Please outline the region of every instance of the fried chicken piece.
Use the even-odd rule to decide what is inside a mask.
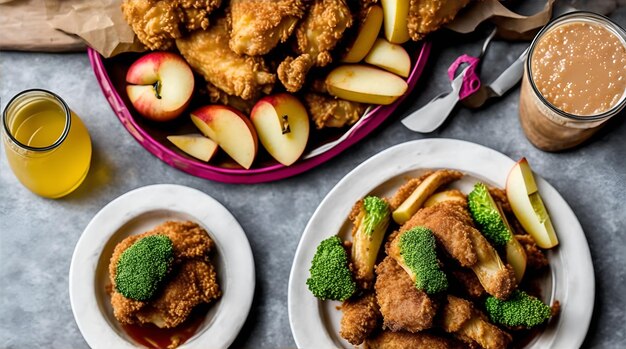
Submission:
[[[477,277],[471,270],[464,268],[460,268],[452,269],[453,278],[471,298],[479,298],[483,296],[486,292],[480,281]]]
[[[424,292],[417,289],[409,276],[395,260],[388,256],[380,263],[376,267],[376,272],[377,276],[375,284],[376,297],[383,317],[383,328],[387,328],[393,331],[399,331],[418,332],[432,327],[433,321],[439,305]]]
[[[543,252],[537,245],[531,235],[525,234],[513,235],[520,243],[523,247],[526,253],[527,261],[527,267],[534,269],[540,269],[547,266],[549,264],[548,260]]]
[[[126,22],[130,25],[140,41],[151,50],[166,50],[172,48],[174,44],[174,40],[183,36],[185,32],[208,28],[209,24],[208,15],[220,6],[222,0],[123,0],[121,7]]]
[[[364,346],[365,349],[459,349],[464,347],[461,344],[453,340],[424,332],[413,333],[405,332],[395,332],[386,330],[379,333],[374,337],[367,339]]]
[[[433,206],[421,209],[400,228],[400,234],[415,227],[423,226],[431,230],[439,242],[451,257],[458,261],[462,267],[468,267],[472,269],[487,292],[500,299],[506,299],[516,286],[516,282],[513,270],[510,266],[503,263],[495,250],[486,239],[474,226],[466,204],[462,204],[457,201],[444,201]]]
[[[227,18],[221,17],[207,30],[199,30],[186,37],[175,40],[179,50],[191,67],[203,76],[205,80],[230,95],[240,97],[245,100],[257,98],[261,92],[268,94],[272,90],[275,80],[275,75],[269,72],[262,57],[253,57],[235,54],[228,46],[229,38]]]
[[[195,306],[202,303],[208,303],[217,298],[221,295],[215,270],[208,258],[208,254],[214,247],[214,243],[203,228],[192,222],[180,222],[168,221],[145,233],[128,237],[116,245],[109,264],[110,279],[112,286],[111,303],[113,307],[115,317],[123,324],[136,324],[153,323],[160,327],[174,327],[182,323],[189,315]],[[172,270],[169,275],[167,280],[154,298],[146,302],[126,298],[115,289],[115,279],[118,261],[124,251],[141,238],[152,235],[166,235],[172,241],[174,258]]]
[[[251,110],[258,100],[256,99],[245,100],[240,97],[236,96],[230,95],[221,90],[211,83],[207,82],[205,91],[208,96],[211,103],[217,103],[230,106],[242,112],[247,115],[249,115]]]
[[[367,107],[361,103],[348,101],[317,93],[306,93],[304,96],[305,105],[309,113],[309,115],[316,125],[317,129],[321,129],[327,127],[343,127],[347,125],[352,125],[357,122],[364,113]]]
[[[344,31],[352,25],[352,17],[349,7],[344,0],[314,0],[308,12],[296,28],[296,52],[299,56],[295,58],[289,56],[278,66],[278,78],[289,92],[296,92],[301,89],[305,81],[306,75],[312,66],[323,67],[332,62],[331,52],[339,41],[343,37]]]
[[[231,0],[230,9],[232,28],[229,45],[234,52],[253,56],[258,55],[263,55],[269,52],[280,42],[285,42],[293,32],[299,19],[305,15],[305,6],[302,0]]]
[[[496,326],[488,322],[485,315],[481,312],[475,309],[469,301],[448,294],[446,305],[442,307],[442,310],[439,319],[440,325],[443,330],[449,333],[453,333],[457,338],[471,345],[475,342],[485,349],[505,349],[512,339],[511,336]]]
[[[374,293],[367,293],[356,298],[344,301],[341,308],[343,313],[341,324],[340,335],[349,342],[354,345],[359,345],[375,330],[378,325],[379,320],[381,316],[378,304]]]
[[[418,42],[428,34],[436,30],[453,19],[460,10],[468,4],[471,0],[410,0],[407,26],[411,39]]]

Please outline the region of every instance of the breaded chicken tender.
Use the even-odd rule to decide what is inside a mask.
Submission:
[[[221,293],[217,280],[216,272],[208,257],[210,252],[214,247],[214,243],[203,228],[192,222],[182,222],[168,221],[145,233],[131,236],[118,243],[110,260],[109,267],[110,279],[112,286],[111,302],[114,310],[114,315],[121,324],[138,324],[153,323],[158,326],[169,328],[174,327],[182,323],[196,306],[202,303],[208,303],[220,297]],[[146,302],[126,298],[116,290],[115,283],[118,262],[123,252],[137,241],[145,237],[153,235],[166,235],[172,242],[174,260],[170,274],[154,298]]]
[[[377,327],[381,316],[378,304],[374,293],[367,293],[357,297],[344,301],[341,308],[343,315],[341,323],[340,335],[349,342],[354,345],[360,345]]]
[[[130,25],[140,41],[151,50],[166,50],[173,47],[175,39],[182,37],[185,33],[200,29],[206,29],[209,25],[208,15],[220,6],[222,0],[123,0],[121,7],[126,22]]]
[[[468,4],[471,0],[410,0],[408,19],[407,25],[411,39],[415,41],[421,40],[427,34],[436,30],[453,19],[459,11]]]
[[[304,96],[304,101],[310,117],[314,122],[317,128],[320,129],[328,127],[335,128],[352,125],[358,121],[363,115],[367,107],[365,104],[335,98],[327,95],[315,93],[306,93]]]
[[[417,289],[409,276],[393,258],[387,256],[381,263],[376,266],[376,272],[377,276],[375,284],[376,297],[383,317],[383,327],[395,331],[399,331],[418,332],[432,327],[433,321],[437,311],[438,306],[436,302],[429,297],[425,292]]]
[[[293,32],[299,19],[303,17],[305,12],[305,6],[302,0],[230,0],[231,36],[229,44],[231,49],[238,54],[255,55],[262,55],[268,53],[280,42],[285,42]]]
[[[386,330],[380,332],[375,336],[366,340],[364,347],[366,349],[459,349],[464,347],[459,343],[453,340],[424,332],[413,333],[405,332],[395,332]]]
[[[275,81],[275,75],[269,72],[262,57],[252,57],[238,54],[232,51],[229,46],[230,35],[226,18],[221,17],[207,30],[199,30],[186,37],[175,40],[180,52],[193,69],[204,77],[206,81],[228,94],[247,100],[257,98],[261,92],[266,94],[271,92]]]

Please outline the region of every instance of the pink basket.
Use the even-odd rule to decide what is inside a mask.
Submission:
[[[370,133],[392,114],[398,106],[413,90],[423,70],[430,52],[430,43],[421,43],[415,51],[415,61],[410,75],[407,81],[408,89],[404,95],[392,104],[384,106],[376,106],[370,111],[371,115],[351,131],[350,135],[326,152],[306,159],[302,159],[288,167],[273,161],[256,162],[254,167],[250,169],[238,168],[231,163],[226,162],[219,165],[205,163],[188,156],[179,151],[165,139],[166,132],[163,124],[150,123],[136,113],[132,108],[127,107],[130,103],[127,98],[124,85],[124,78],[127,67],[119,67],[125,64],[130,66],[130,60],[119,56],[111,59],[105,59],[93,49],[88,48],[88,55],[94,72],[102,90],[113,110],[123,125],[134,138],[148,151],[169,165],[195,176],[211,180],[228,183],[256,183],[273,181],[296,175],[315,167],[329,160],[360,140]],[[186,129],[191,123],[182,124],[177,120],[172,124],[165,124],[168,128],[167,134],[177,134],[168,127],[176,128],[179,132]],[[313,146],[319,147],[329,140],[325,140]],[[190,127],[187,131],[194,130]]]

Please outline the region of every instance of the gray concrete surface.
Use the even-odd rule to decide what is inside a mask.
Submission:
[[[519,89],[514,89],[504,98],[476,111],[459,108],[439,131],[426,135],[412,133],[398,122],[411,110],[422,105],[447,87],[445,69],[461,53],[478,54],[484,33],[461,37],[444,35],[435,37],[432,56],[418,87],[390,121],[384,124],[368,138],[333,160],[302,175],[273,183],[254,185],[231,185],[212,182],[190,176],[167,166],[136,143],[118,121],[101,93],[85,54],[0,53],[0,103],[3,109],[13,95],[26,88],[41,87],[57,92],[80,115],[90,131],[94,148],[92,168],[84,184],[74,193],[60,200],[48,200],[35,196],[19,184],[9,168],[4,155],[0,156],[0,348],[87,348],[73,319],[68,293],[68,273],[73,249],[81,233],[94,214],[111,200],[134,188],[157,183],[176,183],[199,189],[219,200],[235,215],[247,233],[255,257],[257,277],[255,299],[248,319],[233,347],[266,348],[294,347],[287,314],[287,286],[291,263],[301,234],[310,216],[328,191],[350,170],[376,153],[398,143],[428,137],[454,138],[475,142],[495,149],[513,158],[527,157],[535,170],[556,187],[576,213],[586,233],[594,262],[597,294],[593,319],[584,348],[625,348],[626,344],[624,321],[626,274],[626,125],[624,112],[585,147],[557,154],[538,151],[526,140],[519,125],[517,112]],[[517,57],[527,44],[494,42],[486,58],[483,76],[487,82]],[[626,25],[626,8],[620,8],[611,16],[622,25]]]

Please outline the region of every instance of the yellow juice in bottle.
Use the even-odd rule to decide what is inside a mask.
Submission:
[[[21,183],[33,192],[39,195],[50,198],[56,198],[66,195],[78,187],[86,176],[89,169],[92,149],[91,142],[88,132],[81,120],[53,95],[40,94],[31,98],[26,98],[16,101],[17,97],[12,101],[3,115],[5,124],[5,150],[8,161],[14,173]]]

